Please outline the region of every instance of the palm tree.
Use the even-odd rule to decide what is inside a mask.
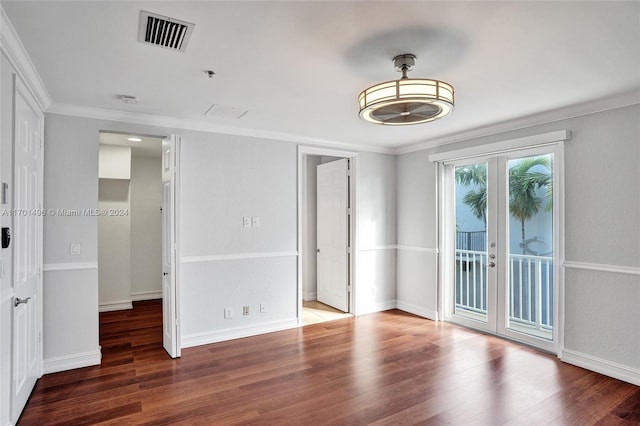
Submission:
[[[534,217],[540,210],[542,205],[543,199],[537,195],[538,189],[545,188],[547,202],[544,210],[549,211],[552,207],[552,193],[551,160],[549,156],[540,156],[521,159],[509,169],[509,210],[512,216],[520,220],[521,224],[522,251],[525,255],[525,243],[526,239],[525,228],[525,222]],[[532,170],[540,165],[547,171],[543,172]]]
[[[521,224],[521,232],[523,255],[525,250],[524,246],[526,239],[525,222],[531,219],[540,211],[543,199],[537,195],[538,189],[545,188],[546,192],[545,196],[546,202],[545,211],[550,211],[552,207],[552,178],[551,173],[552,165],[550,156],[542,156],[538,157],[531,157],[518,160],[509,170],[509,210],[512,216],[520,220]],[[486,225],[486,214],[487,198],[486,181],[487,173],[485,163],[466,166],[455,168],[455,182],[464,186],[474,186],[463,196],[463,202],[469,206],[473,214]],[[538,165],[546,171],[539,171]]]
[[[455,168],[455,177],[456,183],[465,186],[474,186],[463,196],[463,202],[469,206],[472,212],[477,218],[483,222],[486,230],[486,211],[487,201],[486,180],[487,174],[486,167],[486,163],[481,163]]]

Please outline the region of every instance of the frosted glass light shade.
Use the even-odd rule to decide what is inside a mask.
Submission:
[[[413,79],[406,78],[398,80],[390,81],[375,85],[361,92],[359,96],[360,117],[369,122],[388,125],[398,125],[417,124],[436,120],[449,114],[454,108],[454,90],[452,85],[441,81],[428,79]]]

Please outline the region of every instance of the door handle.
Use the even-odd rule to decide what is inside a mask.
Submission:
[[[318,253],[320,253],[320,249],[318,247],[317,252]]]
[[[14,307],[16,307],[20,305],[20,304],[24,304],[28,303],[31,298],[32,297],[28,297],[24,299],[21,299],[17,297],[16,298],[14,302]]]
[[[492,268],[496,266],[495,262],[490,262],[489,261],[488,266]]]
[[[167,272],[163,272],[163,276],[166,276],[170,274]]]

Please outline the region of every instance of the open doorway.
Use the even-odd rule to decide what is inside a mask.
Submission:
[[[159,306],[163,294],[162,283],[162,144],[163,138],[120,133],[100,132],[99,139],[99,196],[97,214],[98,226],[99,312],[103,312],[133,309],[134,304]]]
[[[355,239],[355,181],[354,177],[355,161],[353,154],[332,150],[300,147],[298,162],[299,170],[299,209],[301,217],[299,223],[299,247],[301,247],[299,285],[299,324],[304,325],[352,316],[354,310],[354,270],[353,243]]]

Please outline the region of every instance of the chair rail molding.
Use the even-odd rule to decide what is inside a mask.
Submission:
[[[605,264],[601,264],[585,262],[567,261],[565,260],[562,265],[566,269],[575,269],[596,271],[603,272],[616,273],[623,274],[640,275],[640,267],[625,266]]]

